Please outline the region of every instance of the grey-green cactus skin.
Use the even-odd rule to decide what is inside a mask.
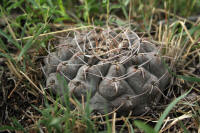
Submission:
[[[69,93],[80,101],[83,99],[87,100],[86,96],[89,92],[91,97],[89,102],[92,110],[103,114],[116,110],[120,114],[125,114],[131,111],[136,115],[144,113],[149,108],[151,108],[152,104],[156,104],[159,100],[163,91],[169,83],[170,76],[160,57],[158,48],[153,44],[147,41],[140,39],[136,33],[128,29],[104,29],[100,31],[93,30],[86,32],[76,32],[71,37],[67,37],[58,44],[56,51],[48,55],[44,60],[45,66],[44,66],[45,74],[47,75],[46,86],[56,94],[62,97],[64,94],[66,89],[63,84],[58,82],[56,74],[63,76],[68,84]]]

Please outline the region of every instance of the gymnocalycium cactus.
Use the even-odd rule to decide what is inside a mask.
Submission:
[[[61,74],[66,80],[68,84],[69,93],[79,100],[86,99],[87,92],[91,92],[90,106],[93,110],[104,114],[105,111],[110,112],[116,109],[119,114],[125,114],[131,111],[136,115],[146,112],[147,107],[151,107],[151,105],[157,103],[161,96],[163,91],[169,82],[169,75],[167,69],[165,68],[160,56],[158,48],[153,44],[138,37],[137,34],[129,29],[124,28],[108,29],[97,29],[93,29],[88,31],[74,31],[69,33],[67,37],[62,38],[56,48],[55,52],[51,52],[44,60],[45,64],[44,70],[47,77],[46,86],[54,92],[62,97],[65,92],[64,84],[58,82],[57,73]]]

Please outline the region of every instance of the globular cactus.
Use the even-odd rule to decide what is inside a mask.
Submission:
[[[58,81],[57,76],[58,73],[63,76],[68,84],[69,93],[80,101],[84,98],[86,101],[86,96],[89,92],[91,97],[89,102],[91,109],[104,114],[105,111],[110,112],[116,109],[119,114],[125,114],[131,111],[136,115],[143,113],[153,104],[157,103],[161,96],[163,91],[169,82],[169,74],[160,57],[158,48],[153,44],[147,41],[140,39],[137,34],[129,29],[118,28],[116,29],[95,29],[88,31],[82,31],[80,32],[76,31],[69,33],[68,37],[61,39],[55,51],[51,53],[44,59],[45,65],[44,69],[47,76],[46,86],[54,92],[62,97],[66,91],[67,88],[64,87],[63,83]]]

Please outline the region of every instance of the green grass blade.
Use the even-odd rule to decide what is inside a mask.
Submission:
[[[189,76],[177,75],[178,78],[181,79],[192,82],[200,82],[200,78],[194,77]]]
[[[65,7],[63,5],[63,1],[61,0],[57,0],[58,4],[60,8],[60,10],[64,16],[66,14]]]
[[[180,126],[183,130],[184,133],[189,133],[189,132],[181,120],[180,122],[178,122]]]
[[[16,46],[17,48],[21,50],[22,48],[19,44],[19,43],[13,40],[11,36],[10,36],[5,33],[0,29],[0,35],[1,35],[7,39],[8,41],[9,42],[10,42]]]
[[[123,131],[126,125],[126,122],[128,122],[128,118],[126,118],[125,121],[120,130],[119,133],[123,133]]]
[[[121,7],[124,15],[127,20],[128,18],[128,14],[126,10],[126,8],[127,7],[123,6]]]
[[[85,106],[85,115],[87,128],[86,131],[89,132],[93,132],[91,131],[95,128],[94,127],[93,123],[90,118],[91,113],[91,109],[90,108],[89,103],[91,96],[91,91],[87,92],[87,99],[85,103],[86,103]]]
[[[33,38],[29,39],[25,45],[22,49],[19,55],[18,60],[22,59],[21,58],[28,50],[34,43],[34,40],[42,33],[46,30],[46,26],[44,24],[44,26],[40,28]]]
[[[0,56],[4,57],[8,59],[13,60],[13,58],[7,54],[0,53]]]
[[[110,121],[109,123],[109,118],[107,114],[105,117],[106,123],[106,127],[107,133],[112,133],[112,127]]]
[[[13,120],[13,122],[14,126],[18,129],[15,130],[23,131],[24,133],[28,133],[27,132],[24,127],[20,124],[16,118],[11,119]]]
[[[16,128],[11,126],[7,126],[5,125],[0,127],[0,131],[4,131],[6,130],[13,131],[18,129]]]
[[[172,71],[167,64],[163,61],[163,62],[165,66],[168,70],[169,73],[174,76],[180,79],[182,79],[186,81],[195,82],[200,82],[200,78],[188,76],[180,75],[175,74],[177,73],[172,72]]]
[[[0,49],[1,47],[4,51],[8,52],[8,50],[2,39],[0,37]]]
[[[160,129],[164,120],[168,114],[171,110],[178,102],[179,101],[187,95],[190,91],[188,91],[188,92],[182,95],[177,98],[171,103],[170,103],[161,116],[154,129],[157,133]]]
[[[132,125],[129,121],[128,119],[127,123],[128,123],[130,127],[131,133],[134,133],[134,130]]]
[[[148,125],[141,121],[137,120],[135,121],[134,122],[134,123],[138,128],[142,130],[146,133],[156,133],[154,129]]]
[[[65,104],[68,112],[69,114],[70,108],[70,102],[69,98],[70,100],[68,85],[66,81],[63,76],[62,76],[59,74],[57,74],[57,78],[60,84],[63,84],[64,89],[65,87],[63,94],[64,92],[64,103],[62,104]]]

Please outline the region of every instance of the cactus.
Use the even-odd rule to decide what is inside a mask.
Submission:
[[[161,59],[158,48],[153,44],[138,37],[137,34],[129,29],[122,28],[110,29],[105,29],[95,29],[88,31],[79,31],[70,32],[68,36],[60,40],[60,42],[56,48],[55,52],[50,53],[44,60],[45,65],[44,70],[47,77],[46,86],[59,96],[63,97],[66,89],[62,83],[59,83],[56,74],[58,73],[65,78],[68,85],[70,96],[73,96],[80,101],[84,98],[85,99],[88,92],[91,94],[91,99],[88,101],[92,110],[102,113],[110,112],[116,109],[119,114],[125,114],[131,111],[136,115],[143,113],[154,104],[158,102],[164,90],[168,84],[170,78],[168,72]]]

